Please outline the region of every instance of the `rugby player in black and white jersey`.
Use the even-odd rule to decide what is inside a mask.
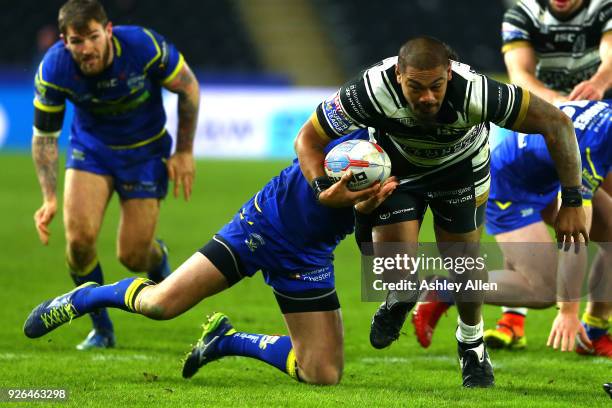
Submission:
[[[521,0],[505,13],[502,26],[502,35],[504,60],[512,83],[528,89],[540,97],[552,103],[568,100],[601,100],[606,94],[606,99],[611,98],[612,76],[612,0]]]
[[[502,51],[511,82],[526,89],[551,103],[558,103],[566,101],[612,99],[612,0],[520,0],[505,13],[502,25]],[[485,341],[492,345],[512,348],[524,341],[524,328],[527,309],[504,307],[496,328],[485,332]],[[594,221],[590,231],[591,239],[597,242],[608,242],[612,226],[606,204],[612,194],[612,172],[609,172],[601,186],[599,195],[592,202]],[[577,335],[579,303],[574,302],[562,302],[552,330],[559,324],[564,327],[563,336],[572,339]],[[587,313],[599,316],[608,307],[590,303],[587,307]],[[494,129],[492,139],[504,138],[503,130]],[[605,268],[600,253],[593,263]],[[531,234],[521,241],[525,242],[539,239]],[[554,212],[557,204],[553,202],[546,212]]]
[[[331,184],[323,169],[324,147],[331,140],[358,128],[371,127],[377,129],[377,140],[391,157],[393,174],[401,180],[401,186],[365,221],[373,226],[372,235],[376,253],[380,243],[399,242],[416,245],[421,221],[427,206],[433,210],[436,238],[443,256],[477,257],[489,182],[488,121],[526,133],[544,134],[563,187],[563,203],[555,224],[558,241],[568,249],[581,235],[588,241],[580,193],[580,157],[571,121],[555,107],[517,86],[498,83],[449,58],[450,50],[441,41],[428,37],[418,37],[407,41],[401,48],[397,57],[386,59],[363,72],[322,103],[302,128],[295,143],[302,172],[312,186],[321,204],[334,207],[350,206],[363,199],[365,193],[349,191],[346,187]],[[459,318],[457,335],[464,387],[488,387],[494,384],[493,371],[482,338],[481,297],[458,297]],[[373,317],[370,338],[373,347],[381,348],[389,345],[398,337],[407,313],[415,303],[402,292],[391,292]],[[454,279],[486,279],[486,270],[473,269],[461,275],[455,274]],[[473,245],[447,245],[443,243],[464,243]],[[457,254],[457,247],[464,249]]]

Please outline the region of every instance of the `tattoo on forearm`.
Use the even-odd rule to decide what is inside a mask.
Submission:
[[[32,154],[38,178],[44,197],[49,198],[55,196],[56,190],[58,170],[58,154],[57,137],[37,136],[32,139]]]
[[[555,148],[550,152],[556,164],[559,179],[562,185],[567,186],[577,186],[581,185],[581,173],[582,169],[581,158],[579,152],[575,135],[573,130],[566,131],[565,129],[560,131],[555,144]]]
[[[176,151],[192,151],[198,117],[199,103],[199,87],[196,79],[192,72],[187,68],[178,75],[176,88],[179,96],[178,105],[178,115],[177,146]]]
[[[545,138],[549,153],[555,165],[561,184],[565,186],[579,186],[581,183],[581,173],[582,169],[580,155],[572,121],[562,112],[557,108],[538,97],[532,94],[528,114],[524,124],[518,130],[524,133],[542,134]]]

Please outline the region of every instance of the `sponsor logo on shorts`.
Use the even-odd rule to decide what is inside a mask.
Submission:
[[[472,188],[473,187],[470,186],[461,188],[452,190],[441,191],[443,190],[435,191],[431,191],[426,193],[427,197],[430,198],[434,198],[448,196],[455,196],[460,195],[471,192]]]
[[[521,209],[520,214],[521,212],[521,217],[527,217],[533,214],[534,213],[534,209],[532,208],[524,208],[526,209]]]
[[[331,278],[333,273],[330,266],[325,267],[321,268],[311,271],[302,273],[297,273],[292,275],[292,278],[303,281],[313,282],[317,282],[324,281]]]
[[[386,213],[380,214],[379,217],[381,220],[386,220],[390,218],[391,214],[392,213],[388,212]]]
[[[474,200],[474,196],[473,192],[474,190],[472,186],[467,186],[469,187],[465,187],[453,190],[441,191],[431,191],[426,193],[427,198],[432,199],[436,198],[440,198],[446,203],[451,205],[455,205],[470,202]]]
[[[416,209],[413,207],[409,207],[411,208],[405,208],[396,210],[392,212],[392,215],[396,215],[413,211]]]
[[[73,148],[71,154],[71,159],[73,160],[80,161],[84,161],[85,159],[85,154],[84,152],[77,149]]]
[[[139,182],[126,182],[121,184],[121,189],[125,192],[138,192],[155,193],[158,189],[158,183],[154,182],[143,181]]]
[[[250,233],[248,239],[245,239],[245,243],[251,252],[255,252],[258,248],[264,245],[265,245],[265,241],[262,236],[256,233]]]

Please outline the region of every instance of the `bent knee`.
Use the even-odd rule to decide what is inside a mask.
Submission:
[[[86,252],[95,247],[96,235],[94,231],[79,230],[75,231],[67,231],[66,237],[68,249],[71,253],[78,254]]]
[[[341,379],[343,370],[341,364],[335,364],[326,363],[322,364],[317,364],[309,366],[300,367],[300,374],[305,382],[316,385],[338,385]]]
[[[163,293],[158,293],[157,288],[151,287],[145,297],[141,302],[140,307],[140,313],[154,320],[168,320],[174,318],[179,314],[173,306],[173,301]]]
[[[117,256],[118,260],[129,270],[135,272],[141,272],[146,270],[148,260],[146,251],[128,250],[119,250]]]

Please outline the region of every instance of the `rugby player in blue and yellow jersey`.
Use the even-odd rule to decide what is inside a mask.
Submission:
[[[201,338],[187,356],[183,369],[183,377],[190,378],[202,366],[221,357],[232,355],[251,357],[266,362],[300,381],[318,384],[337,384],[340,380],[343,367],[343,327],[339,302],[335,288],[333,252],[338,243],[353,230],[354,217],[352,208],[329,208],[318,203],[315,194],[302,174],[296,159],[293,164],[282,171],[253,196],[213,238],[165,280],[156,285],[146,279],[131,277],[107,286],[89,283],[68,293],[42,303],[32,311],[24,326],[25,335],[35,339],[71,320],[100,307],[112,307],[141,314],[154,319],[171,319],[183,313],[202,300],[222,291],[261,270],[266,283],[271,286],[288,328],[289,336],[256,334],[236,331],[225,314],[215,313],[208,319]],[[374,210],[397,187],[397,181],[391,177],[383,185],[352,193],[355,200],[366,200],[356,204],[356,211],[366,214]],[[349,138],[368,137],[364,129],[331,143],[329,148]],[[347,176],[330,188],[345,188],[351,176]],[[371,231],[365,226],[362,235],[371,241]]]
[[[68,148],[64,192],[64,220],[67,245],[67,263],[76,286],[88,282],[103,284],[102,270],[97,257],[96,242],[107,204],[115,190],[119,197],[121,210],[117,252],[120,262],[133,272],[147,272],[150,279],[159,282],[169,274],[167,248],[161,240],[154,239],[161,198],[165,198],[169,178],[174,181],[174,195],[178,196],[181,185],[187,201],[190,196],[194,173],[193,144],[199,104],[199,88],[197,80],[176,48],[160,35],[143,27],[129,26],[113,27],[101,5],[95,0],[70,0],[61,7],[58,18],[61,40],[50,48],[40,64],[35,79],[33,157],[43,196],[43,204],[36,212],[34,218],[41,242],[46,245],[49,239],[49,225],[57,211],[58,139],[62,127],[66,101],[73,103],[75,113],[71,128]],[[102,309],[91,314],[94,329],[77,348],[112,347],[115,342],[113,326],[106,311]],[[166,118],[162,102],[162,87],[179,95],[178,105],[179,119],[175,154],[171,155],[172,140],[165,128]]]

